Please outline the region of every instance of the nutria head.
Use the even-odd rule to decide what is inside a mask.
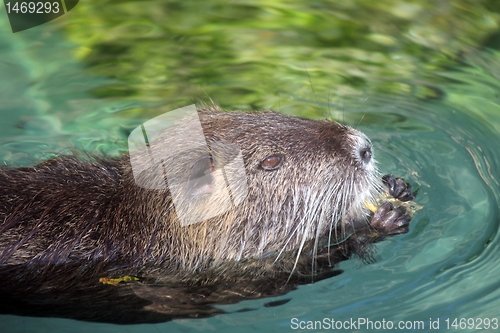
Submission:
[[[127,191],[135,197],[130,199],[147,215],[146,221],[157,226],[146,233],[155,244],[153,259],[175,261],[187,269],[204,269],[222,261],[275,256],[278,261],[283,252],[302,248],[307,241],[315,240],[314,252],[321,237],[331,237],[333,242],[342,240],[344,230],[356,222],[366,222],[368,213],[364,203],[375,198],[381,189],[370,140],[362,133],[350,127],[331,121],[306,120],[270,111],[250,112],[222,112],[213,108],[198,111],[206,143],[192,146],[186,152],[185,139],[177,140],[197,126],[195,121],[187,120],[158,137],[151,145],[159,157],[163,153],[170,158],[161,159],[161,168],[156,170],[143,166],[141,173],[128,177]],[[168,183],[165,173],[175,176],[177,191],[171,191],[162,184]],[[132,166],[148,161],[149,151],[132,157]],[[179,216],[187,214],[192,221],[184,224]],[[125,173],[134,174],[130,165]]]

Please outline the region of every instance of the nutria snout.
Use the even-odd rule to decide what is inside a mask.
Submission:
[[[398,193],[390,192],[394,197],[407,198],[413,194],[409,185],[393,177],[382,180],[377,170],[371,141],[359,131],[336,122],[302,119],[270,111],[252,112],[225,112],[212,108],[198,111],[205,142],[191,144],[188,151],[184,134],[200,125],[190,119],[158,136],[145,150],[117,159],[97,158],[85,160],[61,156],[33,167],[0,169],[0,275],[6,283],[0,286],[0,292],[19,306],[3,306],[0,311],[24,314],[56,315],[82,319],[121,322],[158,321],[178,317],[210,315],[218,311],[206,304],[235,302],[243,299],[282,294],[301,284],[336,275],[334,264],[356,253],[366,253],[366,246],[386,236],[406,232],[410,219],[405,210],[384,205],[380,214],[374,214],[367,208],[384,195],[384,184],[398,184]],[[101,278],[117,278],[134,276],[117,286],[103,284]],[[102,312],[104,304],[116,304],[116,310]],[[147,163],[161,159],[160,170]]]

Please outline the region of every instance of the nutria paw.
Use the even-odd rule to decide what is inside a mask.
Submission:
[[[402,206],[395,208],[390,202],[386,202],[380,206],[373,216],[371,222],[372,227],[376,228],[379,234],[388,236],[407,233],[409,229],[409,224],[411,217],[406,214],[406,209]]]
[[[382,177],[383,182],[387,187],[391,196],[403,202],[409,201],[414,199],[416,194],[415,192],[412,192],[411,185],[405,182],[404,179],[394,177],[391,173]]]

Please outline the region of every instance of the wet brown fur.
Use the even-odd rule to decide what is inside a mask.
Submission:
[[[55,315],[83,319],[123,322],[144,322],[165,320],[170,318],[211,315],[220,311],[208,305],[215,303],[230,303],[243,299],[283,294],[297,285],[337,274],[333,264],[348,257],[354,252],[362,252],[368,238],[364,234],[348,237],[358,230],[369,230],[369,211],[362,205],[382,192],[374,162],[360,161],[359,150],[371,145],[364,134],[335,122],[307,120],[268,111],[249,113],[220,111],[213,108],[200,111],[202,126],[215,163],[227,144],[237,145],[242,150],[248,182],[248,194],[240,205],[211,219],[188,226],[180,226],[169,191],[144,189],[135,184],[128,156],[112,159],[94,157],[86,161],[66,156],[46,161],[34,167],[0,169],[0,277],[4,278],[0,291],[9,299],[0,311],[24,314]],[[127,275],[137,276],[142,281],[113,287],[98,282],[99,277],[118,277]],[[272,154],[282,154],[286,159],[276,171],[263,170],[259,163]],[[189,165],[180,145],[171,144],[167,134],[156,143],[179,152],[179,165]],[[189,168],[179,168],[180,177],[189,177]],[[180,126],[180,131],[190,127],[188,123]]]

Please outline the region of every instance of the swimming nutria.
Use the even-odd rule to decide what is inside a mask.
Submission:
[[[209,149],[184,152],[181,143],[172,143],[173,136],[190,128],[190,121],[180,125],[176,131],[161,137],[152,144],[173,156],[172,163],[187,166],[176,169],[176,175],[191,188],[184,193],[197,204],[190,207],[194,216],[202,216],[205,211],[216,209],[218,189],[226,187],[214,174],[235,157],[236,146],[242,154],[246,176],[245,195],[238,199],[239,203],[215,216],[197,223],[181,226],[169,189],[152,189],[137,185],[129,156],[113,159],[95,157],[87,160],[64,156],[46,161],[36,166],[0,170],[0,283],[1,311],[5,313],[54,316],[121,323],[162,321],[178,317],[208,316],[222,311],[209,305],[286,293],[302,283],[308,283],[338,274],[334,264],[353,255],[368,253],[367,245],[388,236],[407,232],[410,218],[403,207],[395,208],[389,203],[383,203],[374,214],[369,211],[366,204],[381,196],[385,183],[390,194],[402,201],[413,199],[412,188],[401,179],[386,175],[382,181],[376,170],[371,143],[365,135],[354,129],[335,122],[302,119],[270,111],[252,112],[223,112],[213,108],[198,111]],[[112,286],[121,279],[130,281]]]

